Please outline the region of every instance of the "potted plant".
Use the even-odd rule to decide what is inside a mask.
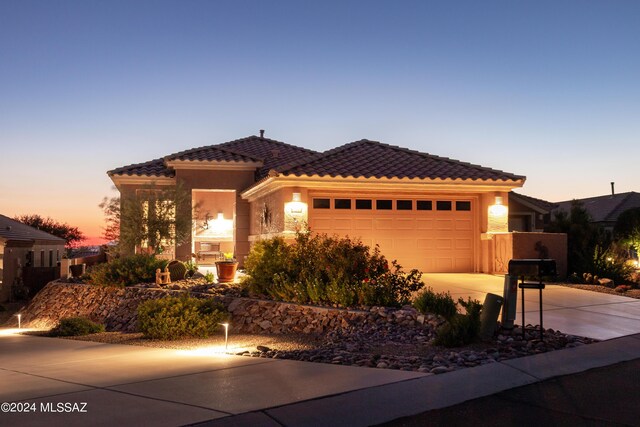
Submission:
[[[226,283],[234,281],[238,263],[235,259],[232,253],[223,253],[224,259],[216,262],[216,269],[219,283]]]

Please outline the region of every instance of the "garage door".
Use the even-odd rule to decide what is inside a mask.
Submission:
[[[356,197],[351,198],[318,196],[310,195],[309,223],[312,231],[330,234],[347,235],[354,238],[360,238],[364,244],[371,246],[378,244],[383,254],[389,259],[396,259],[406,270],[416,268],[424,272],[474,272],[474,228],[473,213],[475,202],[468,199],[436,198],[410,198]]]

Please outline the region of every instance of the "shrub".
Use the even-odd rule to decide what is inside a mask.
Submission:
[[[270,297],[274,299],[302,303],[316,303],[345,306],[379,305],[396,306],[407,303],[412,292],[419,290],[423,285],[420,272],[413,270],[407,274],[403,272],[401,266],[393,261],[390,268],[387,260],[376,247],[372,250],[359,241],[321,234],[307,233],[297,233],[294,244],[288,244],[280,237],[259,241],[253,246],[245,264],[247,276],[244,283],[251,293]]]
[[[440,315],[446,319],[450,319],[457,314],[457,308],[456,303],[451,296],[449,292],[435,293],[432,288],[427,288],[418,294],[413,302],[413,306],[422,314],[431,313]]]
[[[100,286],[127,286],[145,282],[155,282],[156,268],[164,269],[167,261],[156,259],[154,255],[141,254],[137,254],[132,256],[117,258],[107,263],[99,264],[91,268],[88,274],[88,282]]]
[[[199,268],[197,264],[197,262],[192,259],[185,261],[184,264],[186,268],[186,277],[191,277],[197,272]]]
[[[457,314],[450,318],[449,321],[439,328],[434,344],[438,345],[442,345],[446,347],[456,347],[470,344],[478,340],[480,329],[480,316],[482,305],[478,300],[473,300],[470,298],[466,301],[459,297],[458,303],[464,307],[466,311],[466,315]]]
[[[616,252],[615,248],[612,246],[606,249],[599,246],[596,246],[594,250],[590,272],[594,277],[594,284],[597,284],[596,277],[613,279],[614,283],[623,283],[629,280],[635,270],[633,266],[629,264],[625,258]]]
[[[207,283],[213,283],[215,279],[215,275],[210,271],[208,271],[204,276],[205,279]]]
[[[103,332],[105,331],[104,326],[94,322],[89,319],[82,317],[72,317],[70,318],[65,318],[61,319],[58,325],[49,332],[49,336],[79,336]]]
[[[186,337],[205,338],[213,334],[220,328],[219,324],[229,318],[225,307],[211,299],[200,299],[183,296],[184,297],[169,297],[156,300],[148,300],[138,306],[138,328],[146,337],[154,339],[172,340]]]

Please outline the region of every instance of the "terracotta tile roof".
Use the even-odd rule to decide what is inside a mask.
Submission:
[[[107,172],[109,176],[115,175],[144,176],[171,177],[175,176],[175,170],[166,167],[163,159],[155,159],[147,162],[129,165],[114,169]]]
[[[547,213],[558,207],[558,204],[549,202],[544,200],[521,194],[520,193],[510,192],[509,195],[509,201],[514,200],[518,202],[524,202],[529,204],[536,208],[541,212]]]
[[[219,144],[195,148],[179,152],[166,156],[162,159],[156,159],[148,162],[130,165],[114,169],[108,172],[109,175],[128,175],[170,177],[175,176],[175,171],[171,168],[167,167],[165,162],[174,160],[209,161],[247,162],[263,162],[263,166],[257,171],[256,180],[264,177],[270,170],[282,165],[318,154],[314,151],[264,137],[252,136]]]
[[[611,195],[600,196],[575,200],[582,203],[594,222],[615,222],[620,214],[626,210],[640,207],[640,193],[632,192],[627,192]],[[562,210],[566,212],[570,212],[573,199],[568,201],[558,202],[558,210]]]
[[[307,175],[354,177],[441,179],[460,179],[505,181],[524,180],[525,177],[447,158],[441,157],[369,140],[363,139],[336,148],[309,158],[275,169],[283,175],[293,175],[298,176]]]
[[[64,244],[66,240],[22,223],[0,214],[0,237],[9,240],[27,241],[40,240],[54,241],[57,243]]]
[[[251,156],[255,156],[263,160],[264,164],[257,174],[257,180],[266,176],[271,169],[275,169],[283,165],[319,154],[318,152],[288,144],[283,142],[267,138],[255,136],[248,137],[224,143],[216,146],[227,149],[231,149],[237,152],[246,153]]]
[[[253,156],[216,145],[207,146],[191,149],[169,155],[164,157],[164,161],[178,160],[201,161],[213,161],[236,162],[247,162],[251,163],[258,162],[262,162],[261,158]]]

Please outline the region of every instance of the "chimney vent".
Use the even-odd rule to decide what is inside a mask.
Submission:
[[[615,182],[611,182],[611,189],[612,195],[615,195],[615,190],[614,185],[615,187]]]
[[[260,129],[260,138],[264,138],[265,129],[264,131],[264,129]]]

